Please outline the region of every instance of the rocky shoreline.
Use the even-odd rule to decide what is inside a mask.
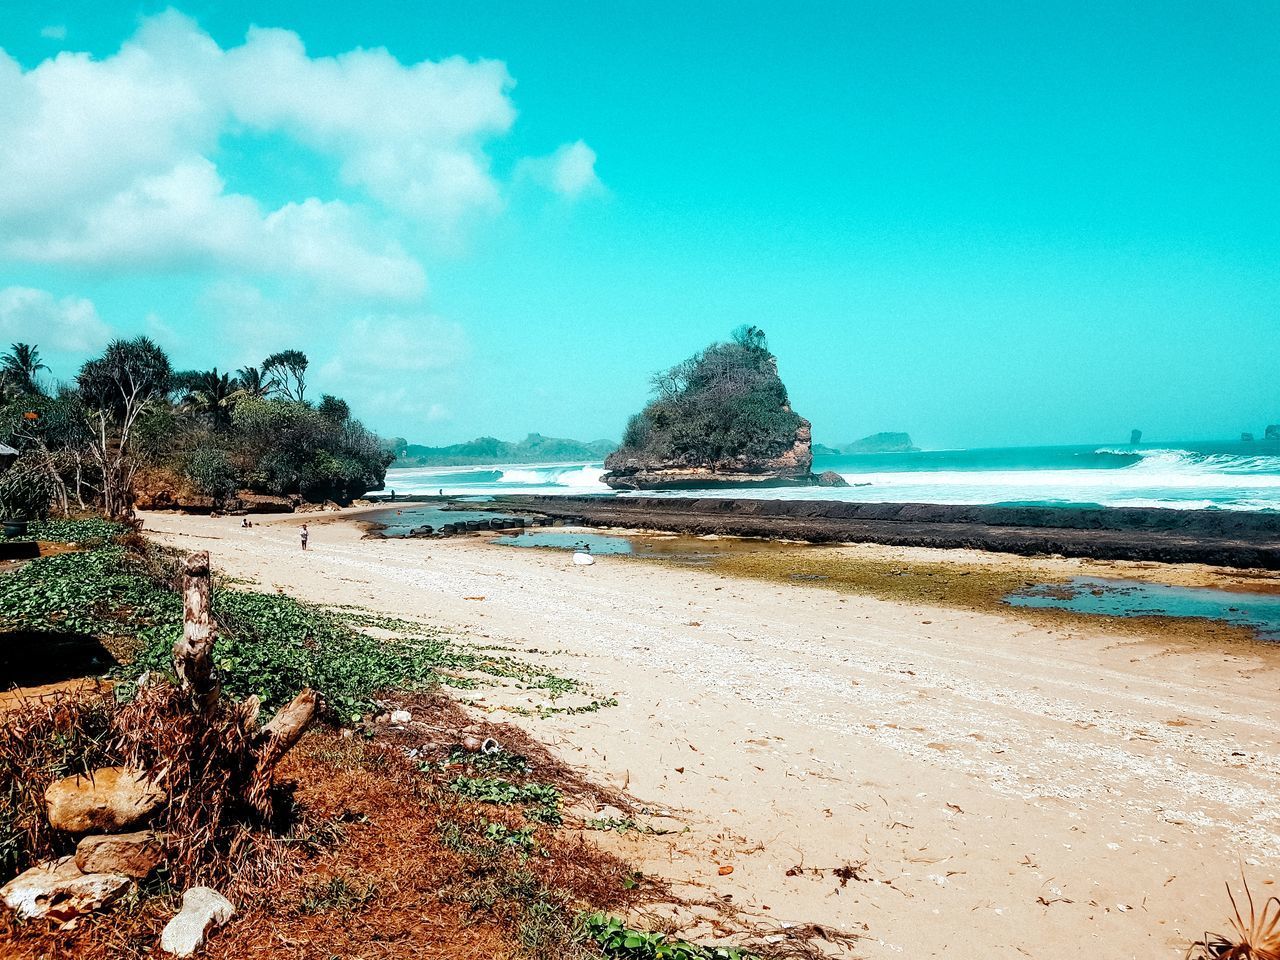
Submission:
[[[815,500],[537,496],[505,496],[491,504],[492,509],[533,511],[557,519],[698,535],[749,536],[823,543],[864,542],[898,546],[978,549],[1029,556],[1048,555],[1109,560],[1138,560],[1280,570],[1280,515],[1219,511],[1186,511],[1151,508],[1074,508],[967,506],[899,503],[855,503]]]

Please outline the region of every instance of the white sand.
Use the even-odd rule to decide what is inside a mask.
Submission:
[[[705,888],[683,894],[727,896],[749,915],[773,924],[815,922],[865,934],[853,952],[869,957],[1177,958],[1206,929],[1224,929],[1228,906],[1222,884],[1245,870],[1256,894],[1271,895],[1280,859],[1277,661],[1249,647],[1168,649],[1098,629],[1046,631],[1014,618],[884,602],[806,586],[778,586],[613,557],[576,569],[568,553],[490,547],[477,541],[361,541],[353,524],[312,524],[311,551],[298,550],[295,518],[261,522],[249,532],[237,520],[147,515],[147,528],[183,549],[209,549],[219,569],[305,598],[421,617],[538,653],[561,672],[584,679],[620,705],[594,713],[520,721],[570,760],[655,807],[679,811],[688,833],[612,841],[647,872]],[[865,863],[843,888],[831,869]]]

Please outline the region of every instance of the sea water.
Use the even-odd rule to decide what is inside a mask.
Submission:
[[[1107,446],[1094,445],[927,451],[909,453],[815,456],[813,471],[836,471],[852,486],[840,488],[802,487],[691,490],[621,494],[627,496],[718,496],[855,501],[1072,506],[1143,506],[1188,509],[1280,511],[1280,443],[1205,442]],[[517,493],[558,494],[611,494],[602,480],[603,463],[389,469],[386,486],[398,493],[480,497]]]

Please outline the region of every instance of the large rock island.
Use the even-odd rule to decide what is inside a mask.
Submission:
[[[685,489],[724,486],[784,486],[813,484],[810,423],[792,410],[763,330],[751,326],[735,331],[730,342],[717,343],[653,378],[653,400],[629,421],[622,446],[605,460],[604,482],[616,489]]]

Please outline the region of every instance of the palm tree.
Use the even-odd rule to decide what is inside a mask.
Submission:
[[[274,389],[272,381],[264,375],[258,367],[250,366],[238,370],[236,378],[237,392],[244,397],[264,398],[270,394]]]
[[[35,378],[39,371],[49,369],[41,360],[37,346],[24,343],[14,343],[6,354],[0,358],[0,379],[5,387],[21,395],[44,395],[44,391]]]
[[[229,423],[230,413],[236,402],[237,384],[228,374],[220,374],[216,368],[209,371],[199,373],[192,378],[182,405],[195,413],[208,416],[215,428],[225,426]]]

